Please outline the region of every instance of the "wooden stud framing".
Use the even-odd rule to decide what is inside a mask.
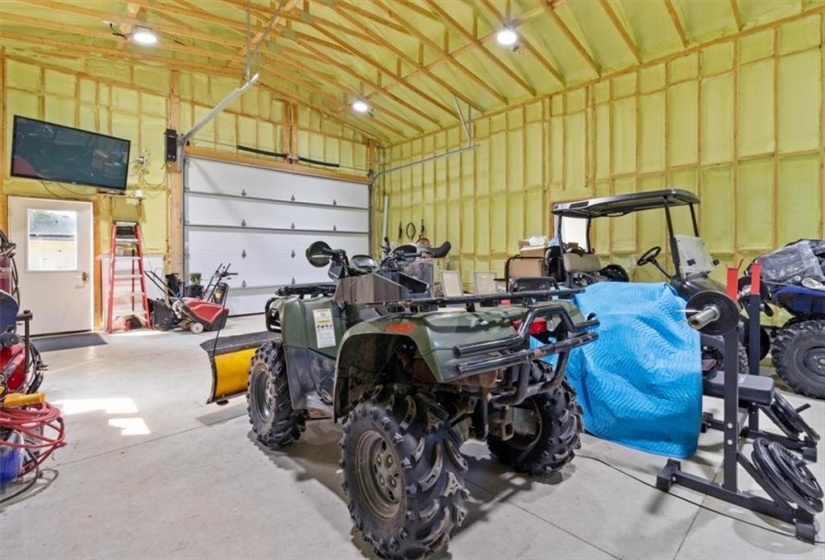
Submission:
[[[821,61],[820,72],[820,84],[821,88],[820,93],[821,97],[819,152],[819,171],[818,184],[820,196],[819,201],[820,205],[825,205],[825,56],[820,56]],[[825,212],[821,212],[818,227],[818,234],[820,239],[825,239]],[[820,19],[820,50],[825,44],[825,23]]]
[[[606,0],[598,0],[601,6],[630,51],[639,65],[642,61],[638,47],[610,5]]]
[[[446,90],[454,94],[460,99],[478,111],[483,111],[482,107],[476,102],[470,98],[425,67],[423,65],[423,43],[420,43],[420,48],[421,60],[416,60],[394,45],[390,42],[378,36],[374,36],[379,43],[412,66],[417,68],[423,72],[433,81]],[[341,8],[334,6],[334,8],[339,15],[360,29],[365,32],[369,32],[368,28]],[[398,81],[405,81],[404,78],[399,77]]]
[[[448,61],[470,79],[478,86],[492,95],[502,103],[506,105],[508,101],[506,97],[498,92],[484,80],[454,58],[448,51],[448,33],[446,27],[444,46],[440,46],[423,33],[414,27],[409,27],[409,32],[421,41],[422,45],[424,44],[439,53],[441,57]],[[383,9],[387,10],[389,16],[397,21],[404,21],[393,10],[390,6],[386,5],[383,0],[371,0],[377,5]]]
[[[740,55],[739,40],[733,42],[733,67],[732,71],[733,87],[733,129],[732,164],[733,194],[732,211],[734,218],[732,256],[736,261],[736,253],[739,245],[738,234],[738,213],[736,205],[739,198],[740,184],[740,176],[739,169],[742,160],[739,154],[739,111],[740,107],[739,92],[740,64]],[[698,139],[700,154],[701,155],[702,114],[700,112],[699,117],[700,126]],[[700,78],[700,94],[702,91],[702,82]],[[699,166],[703,163],[700,156]],[[700,100],[700,111],[703,107]],[[699,177],[701,186],[701,171]],[[703,191],[699,190],[700,197]]]
[[[177,163],[167,164],[167,184],[168,188],[167,199],[168,208],[167,213],[168,226],[167,231],[167,251],[169,256],[168,271],[182,274],[184,269],[184,260],[183,247],[184,243],[183,222],[183,175]],[[179,70],[172,70],[170,80],[169,117],[168,127],[179,131],[181,124],[180,119],[181,113],[180,74]]]
[[[538,51],[527,37],[522,35],[519,39],[519,43],[563,86],[567,83],[559,70],[548,61],[547,58]],[[480,0],[482,5],[502,24],[506,24],[509,20],[505,15],[500,13],[494,4],[489,0]],[[509,1],[507,7],[509,12]],[[534,97],[537,94],[533,93]]]
[[[528,83],[525,79],[514,72],[511,67],[506,64],[500,59],[487,50],[482,41],[472,33],[468,31],[447,12],[443,7],[433,0],[425,0],[432,10],[438,13],[444,21],[445,21],[463,36],[467,40],[474,45],[494,64],[532,96],[536,97],[536,91],[534,87]]]
[[[777,26],[774,30],[773,75],[773,89],[774,103],[773,110],[774,128],[773,132],[774,146],[773,163],[774,169],[772,201],[774,213],[778,212],[780,202],[779,195],[780,173],[779,118],[779,107],[780,109],[779,90],[780,54],[780,30]],[[771,247],[779,247],[779,231],[778,220],[774,218],[773,222]]]
[[[743,31],[743,23],[741,17],[740,11],[738,5],[738,0],[729,0],[730,2],[731,10],[736,27],[738,31]]]
[[[317,31],[326,36],[339,45],[336,49],[337,51],[344,50],[373,67],[378,71],[395,78],[397,82],[402,83],[406,88],[431,104],[445,112],[453,119],[458,120],[453,109],[416,86],[410,84],[406,78],[397,75],[389,68],[362,53],[356,48],[349,44],[333,33],[321,27],[316,27]],[[307,42],[297,39],[298,43],[305,48],[308,48]],[[312,52],[318,52],[315,48]]]
[[[663,0],[669,16],[680,39],[682,47],[685,48],[688,46],[688,42],[683,25],[682,24],[674,6],[672,0]]]
[[[9,152],[8,154],[9,147],[6,141],[7,136],[6,132],[7,110],[8,112],[6,89],[6,69],[7,61],[4,48],[0,46],[0,91],[2,94],[0,101],[0,139],[2,139],[0,151],[0,158],[2,158],[2,164],[0,164],[0,227],[3,231],[8,232],[8,199],[5,189],[5,181],[6,173],[5,162],[12,161]]]
[[[599,65],[590,53],[575,36],[558,14],[552,5],[546,3],[542,0],[542,3],[548,14],[555,24],[562,32],[562,33],[590,67],[594,71],[597,76],[601,74],[601,70]]]

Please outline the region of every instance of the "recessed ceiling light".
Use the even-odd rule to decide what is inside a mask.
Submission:
[[[364,101],[359,99],[352,102],[352,108],[357,112],[361,113],[365,113],[369,112],[370,106]]]
[[[158,40],[157,36],[151,29],[138,27],[132,34],[132,39],[137,43],[147,45],[152,45],[156,44]]]
[[[515,44],[518,40],[518,36],[516,32],[512,29],[508,27],[504,27],[497,34],[496,38],[499,44],[506,46],[510,46]]]

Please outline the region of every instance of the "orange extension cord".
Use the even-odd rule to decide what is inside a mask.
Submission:
[[[10,429],[21,433],[25,442],[19,444],[0,440],[0,446],[28,450],[30,459],[23,466],[19,476],[29,473],[37,469],[56,449],[65,445],[65,426],[59,409],[49,403],[44,402],[20,408],[7,408],[0,405],[0,428]],[[46,435],[47,428],[57,434],[50,437]]]

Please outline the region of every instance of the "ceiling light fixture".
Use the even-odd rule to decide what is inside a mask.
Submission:
[[[352,107],[356,112],[361,113],[367,113],[370,111],[370,107],[364,100],[358,99],[352,103]]]
[[[141,27],[137,27],[134,31],[131,36],[133,40],[137,43],[145,45],[153,45],[157,43],[158,39],[157,35],[150,29]]]
[[[508,27],[503,27],[497,34],[496,38],[498,43],[504,46],[511,46],[515,44],[518,39],[518,35],[512,28]]]

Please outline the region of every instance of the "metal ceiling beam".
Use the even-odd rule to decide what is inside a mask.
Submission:
[[[459,91],[454,87],[443,79],[424,67],[422,63],[416,60],[390,42],[377,36],[376,37],[383,46],[398,56],[410,65],[421,70],[429,78],[443,88],[457,96],[463,101],[477,110],[484,111],[479,104]],[[335,5],[333,8],[339,15],[363,31],[367,32],[371,31],[359,21]],[[405,80],[399,77],[398,80]]]
[[[606,14],[632,54],[637,63],[641,64],[642,62],[639,49],[618,17],[610,5],[607,0],[599,0],[600,5]]]
[[[440,54],[440,56],[449,62],[477,85],[492,95],[502,103],[506,105],[508,102],[507,98],[496,90],[480,77],[458,61],[443,48],[433,41],[423,33],[414,27],[410,27],[409,31],[423,43]],[[402,22],[402,18],[381,0],[371,0],[377,5],[388,12],[389,16],[397,21]]]
[[[596,74],[597,76],[601,74],[601,70],[600,66],[589,52],[582,44],[560,17],[557,12],[553,2],[548,3],[544,0],[540,0],[550,17],[563,34],[588,65]]]
[[[520,34],[518,44],[524,47],[563,87],[566,83],[565,78],[557,68],[542,54],[535,48],[530,40],[525,35]],[[481,4],[496,18],[501,25],[505,25],[509,23],[509,18],[504,14],[500,13],[490,0],[481,0]]]
[[[468,41],[473,44],[494,64],[532,96],[536,96],[536,89],[531,85],[522,77],[517,74],[505,63],[486,49],[482,41],[466,29],[458,22],[442,7],[434,0],[425,0],[428,6],[457,31]]]
[[[663,0],[669,16],[680,39],[683,48],[688,47],[688,42],[685,31],[679,17],[672,0]]]

